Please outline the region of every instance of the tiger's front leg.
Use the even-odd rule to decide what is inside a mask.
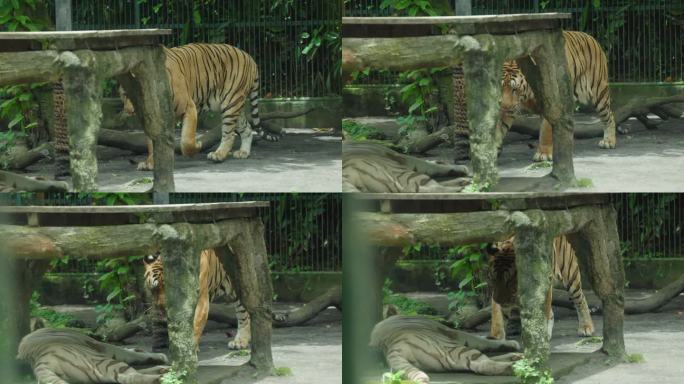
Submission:
[[[403,343],[399,345],[393,345],[386,355],[386,360],[388,364],[393,371],[403,371],[407,379],[413,382],[421,384],[429,384],[430,380],[429,376],[411,363],[407,357],[408,356],[413,356],[410,347],[405,346]]]
[[[491,303],[491,307],[492,309],[491,314],[490,331],[488,337],[490,339],[501,340],[505,340],[506,337],[505,326],[503,311],[501,305],[492,298]]]
[[[233,350],[237,350],[244,349],[248,348],[251,341],[251,319],[249,314],[245,308],[238,302],[236,307],[237,327],[237,332],[233,340],[228,343],[228,348]]]
[[[549,122],[545,119],[543,119],[542,128],[541,126],[539,137],[539,145],[537,151],[532,159],[536,162],[548,161],[552,161],[553,157],[553,143],[552,128]]]
[[[148,137],[147,139],[148,156],[146,160],[138,163],[137,168],[138,171],[146,171],[153,170],[154,168],[153,149],[153,145],[152,141]]]

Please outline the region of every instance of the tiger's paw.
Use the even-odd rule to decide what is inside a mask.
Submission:
[[[154,167],[153,163],[148,163],[147,161],[143,161],[138,163],[137,168],[138,171],[151,171],[155,168]]]
[[[577,334],[581,337],[589,337],[593,335],[594,333],[594,329],[593,324],[589,323],[590,324],[581,324],[578,328]]]
[[[250,156],[250,152],[241,149],[233,153],[233,157],[237,159],[245,159],[249,157]]]
[[[600,140],[598,144],[600,148],[607,149],[612,149],[616,147],[615,139],[609,139],[603,138],[605,139]]]
[[[247,349],[249,346],[249,340],[236,338],[228,343],[228,348],[231,350],[238,350]]]
[[[629,127],[621,126],[617,126],[617,131],[621,134],[628,134],[630,131]]]
[[[536,152],[533,158],[533,161],[538,162],[551,161],[553,160],[553,156],[551,152],[539,151],[537,152]]]
[[[288,319],[288,315],[285,313],[273,313],[272,318],[273,321],[278,322],[284,322]]]
[[[220,162],[222,162],[232,154],[229,152],[222,156],[218,151],[213,151],[215,152],[211,152],[207,155],[207,159],[211,161],[219,163]]]
[[[428,375],[424,372],[420,371],[416,372],[410,373],[407,376],[410,381],[421,384],[428,384],[430,383],[430,379]]]
[[[280,136],[283,134],[280,135],[271,133],[264,131],[262,131],[259,136],[264,139],[268,141],[276,142],[280,140]]]
[[[521,350],[520,344],[517,341],[513,340],[503,340],[502,343],[503,346],[512,350],[518,351]]]
[[[161,353],[155,353],[153,362],[159,364],[163,364],[165,365],[169,363],[168,357],[165,354]]]

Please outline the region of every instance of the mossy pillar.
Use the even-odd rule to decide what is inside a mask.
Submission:
[[[264,237],[264,227],[260,218],[246,219],[240,226],[240,233],[230,240],[227,247],[217,249],[218,254],[224,264],[232,280],[240,301],[251,316],[251,356],[248,365],[254,368],[259,376],[273,374],[274,370],[271,348],[272,322],[272,302],[273,292]]]
[[[148,149],[153,149],[153,154],[148,152],[148,157],[138,169],[153,169],[154,177],[154,192],[173,192],[175,188],[172,174],[174,167],[174,112],[172,104],[172,96],[165,66],[166,57],[163,50],[160,46],[158,49],[148,49],[141,52],[142,58],[140,64],[127,73],[122,74],[118,77],[122,85],[133,104],[137,115],[141,117],[148,142]]]
[[[197,350],[193,335],[194,314],[199,294],[199,266],[200,254],[202,247],[197,243],[191,224],[175,224],[173,225],[162,225],[158,227],[154,234],[161,246],[161,252],[164,256],[164,278],[166,294],[166,305],[168,324],[169,350],[173,368],[176,372],[186,372],[184,383],[192,384],[197,383],[197,367],[198,363]]]
[[[624,269],[622,257],[619,251],[619,239],[616,222],[616,211],[610,206],[602,206],[596,208],[593,220],[578,232],[567,236],[583,265],[588,266],[589,277],[593,290],[602,301],[603,315],[603,343],[602,350],[609,355],[617,359],[623,358],[625,351],[623,331],[624,315]]]
[[[480,45],[471,51],[466,51],[463,62],[463,69],[466,80],[464,84],[470,135],[470,155],[473,172],[473,183],[481,189],[486,189],[498,183],[497,154],[495,140],[495,127],[499,119],[500,111],[501,87],[501,70],[504,58],[497,51],[493,39],[481,36]]]
[[[550,175],[560,181],[562,186],[571,186],[575,184],[573,160],[574,140],[574,125],[573,121],[574,99],[567,64],[565,52],[565,40],[561,29],[539,34],[540,46],[529,55],[518,59],[518,63],[533,91],[542,111],[542,117],[550,124],[553,134],[552,142],[547,135],[552,132],[545,132],[543,126],[540,138],[540,148],[547,145],[552,144],[553,156],[553,168]]]
[[[531,212],[527,214],[520,212],[515,212],[512,216],[515,227],[514,247],[516,252],[516,262],[522,331],[525,357],[541,368],[546,368],[550,350],[547,319],[544,312],[547,304],[547,296],[552,285],[552,271],[553,239],[555,235],[549,231],[545,216],[540,212]]]
[[[98,167],[96,154],[97,144],[97,137],[102,117],[101,105],[102,101],[101,78],[96,71],[96,58],[92,51],[82,50],[84,51],[67,52],[61,53],[58,59],[63,69],[63,75],[65,99],[65,111],[69,134],[70,166],[74,191],[82,192],[93,191],[97,190],[97,181]]]

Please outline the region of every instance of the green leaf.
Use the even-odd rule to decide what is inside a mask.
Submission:
[[[193,20],[194,24],[199,25],[201,24],[202,20],[201,15],[198,9],[194,9],[196,10],[193,10]]]
[[[107,302],[113,301],[112,300],[115,298],[121,293],[121,288],[116,287],[106,298]]]
[[[11,120],[8,124],[8,128],[11,129],[18,124],[23,121],[23,117],[20,113],[19,115],[15,116],[13,120]]]
[[[420,108],[424,103],[423,99],[417,99],[409,108],[409,113],[413,113],[416,109]]]

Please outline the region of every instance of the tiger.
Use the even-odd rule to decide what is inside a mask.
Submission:
[[[23,337],[19,345],[17,358],[29,363],[39,384],[117,383],[124,384],[158,384],[162,375],[168,370],[168,359],[164,354],[133,351],[98,341],[77,330],[65,328],[59,329],[41,328]],[[149,365],[160,364],[161,366],[138,370],[134,369],[131,365]]]
[[[486,249],[490,259],[490,269],[488,279],[492,288],[491,322],[489,338],[501,340],[506,338],[504,319],[504,311],[509,312],[516,303],[517,285],[517,272],[515,264],[514,237],[498,243]],[[552,261],[554,281],[561,284],[568,292],[577,312],[578,318],[577,336],[586,337],[593,335],[594,327],[589,308],[581,286],[581,276],[576,254],[565,236],[559,236],[554,239]],[[551,305],[553,288],[551,287],[548,292],[544,311],[547,323],[547,332],[550,340],[552,334],[554,313]]]
[[[259,75],[257,64],[249,54],[233,46],[226,44],[214,44],[194,43],[182,46],[164,49],[166,56],[165,65],[172,93],[174,114],[177,119],[182,119],[181,151],[184,156],[190,157],[202,150],[202,143],[196,140],[197,118],[200,111],[211,110],[222,114],[222,136],[220,145],[216,150],[208,154],[208,159],[215,162],[221,162],[230,156],[237,132],[241,139],[240,149],[232,154],[235,158],[242,159],[250,156],[253,130],[261,137],[270,141],[278,141],[279,137],[266,132],[261,128],[258,109]],[[250,100],[252,127],[247,124],[237,124],[247,98]],[[152,170],[154,166],[152,145],[148,139],[148,158],[137,165],[139,170]],[[124,111],[130,114],[134,113],[133,105],[120,87],[121,96],[124,102]]]
[[[376,324],[372,331],[369,346],[382,351],[388,364],[393,371],[403,371],[408,380],[418,383],[429,383],[430,379],[426,372],[470,371],[484,375],[513,375],[512,364],[522,356],[518,353],[510,353],[493,357],[486,356],[483,352],[508,352],[521,350],[518,342],[511,340],[491,340],[450,328],[430,318],[419,316],[394,315]]]
[[[237,332],[233,340],[228,343],[228,349],[244,349],[249,346],[251,339],[251,320],[250,315],[238,299],[230,279],[217,255],[213,249],[201,251],[200,260],[200,270],[199,274],[200,286],[198,301],[195,311],[193,327],[195,344],[199,348],[199,342],[207,322],[209,310],[209,304],[219,298],[223,298],[232,303],[236,303]],[[157,252],[144,257],[144,276],[145,286],[152,292],[153,300],[153,306],[159,313],[162,319],[166,319],[166,296],[164,286],[163,262],[161,253]]]
[[[464,166],[455,165],[451,166],[434,163],[398,153],[381,145],[370,143],[351,142],[345,141],[343,145],[343,192],[350,192],[389,193],[402,192],[459,192],[469,183],[469,179],[465,177],[469,175],[468,169]],[[444,182],[438,182],[432,177],[445,177],[451,176],[457,178]]]
[[[593,107],[598,113],[604,125],[604,135],[598,144],[600,148],[609,149],[616,147],[616,124],[613,112],[611,108],[611,100],[608,79],[608,68],[606,55],[598,42],[591,36],[585,33],[576,31],[564,31],[566,59],[575,102]],[[501,109],[501,117],[495,133],[495,141],[499,150],[505,136],[512,126],[514,120],[523,108],[538,114],[542,113],[540,107],[530,86],[515,61],[504,62],[503,71]],[[534,161],[550,161],[553,157],[552,127],[544,118],[539,136],[539,146],[533,158]]]

